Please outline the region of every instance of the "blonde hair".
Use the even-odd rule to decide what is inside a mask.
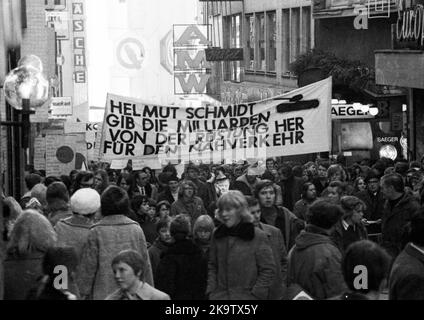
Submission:
[[[247,201],[244,195],[240,191],[236,190],[230,190],[229,192],[223,195],[218,199],[217,206],[218,207],[217,212],[217,217],[222,223],[222,213],[225,209],[232,208],[236,209],[239,215],[242,222],[246,222],[251,223],[253,222],[253,217],[250,213]]]
[[[56,243],[57,237],[53,227],[46,217],[35,210],[29,209],[23,212],[16,221],[12,230],[10,240],[7,249],[7,253],[14,255],[23,255],[38,251],[45,252]]]
[[[200,215],[196,220],[194,224],[193,231],[193,236],[196,240],[197,236],[196,232],[201,228],[205,229],[211,232],[212,232],[215,227],[213,220],[209,215]]]

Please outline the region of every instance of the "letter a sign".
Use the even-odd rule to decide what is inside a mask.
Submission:
[[[205,50],[209,45],[210,43],[208,39],[208,25],[174,25],[173,34],[174,32],[174,82],[175,94],[180,94],[184,95],[191,94],[205,94],[207,85],[210,75],[207,71],[209,64],[206,60]]]

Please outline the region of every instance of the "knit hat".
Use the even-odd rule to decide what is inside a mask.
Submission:
[[[100,196],[98,192],[93,189],[89,188],[84,188],[75,192],[71,198],[70,203],[71,208],[72,212],[83,215],[87,215],[95,213],[99,210],[101,205],[100,200]]]

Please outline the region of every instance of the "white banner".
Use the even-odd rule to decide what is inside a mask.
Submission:
[[[100,147],[100,158],[104,161],[119,159],[153,159],[160,162],[175,159],[186,161],[207,159],[213,162],[220,162],[224,160],[263,159],[276,156],[285,156],[329,151],[331,147],[331,92],[332,82],[329,78],[268,100],[250,103],[226,106],[207,106],[199,108],[155,105],[125,97],[109,94],[107,100]]]

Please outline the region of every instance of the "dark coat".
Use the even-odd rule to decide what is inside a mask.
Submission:
[[[312,225],[308,225],[305,230],[297,237],[295,245],[289,253],[288,262],[288,285],[298,285],[307,293],[315,299],[327,299],[343,293],[347,288],[344,281],[341,268],[342,254],[325,231]]]
[[[389,282],[389,300],[424,300],[424,254],[419,251],[415,248],[408,244],[399,256],[395,260],[391,272]]]
[[[156,275],[157,268],[161,259],[163,253],[164,254],[168,249],[170,247],[159,239],[156,239],[153,244],[149,247],[148,251],[150,259],[153,275],[154,280],[157,278]]]
[[[200,249],[191,241],[187,239],[178,241],[169,248],[160,261],[156,273],[156,288],[168,294],[172,300],[204,300],[205,296],[207,280],[207,260],[205,260]]]
[[[167,201],[172,205],[175,201],[174,197],[173,197],[171,192],[169,188],[170,187],[166,187],[166,188],[163,192],[159,193],[158,197],[157,202],[158,203],[162,201]]]
[[[317,197],[320,197],[323,191],[327,188],[329,184],[327,180],[324,185],[322,185],[321,180],[317,177],[315,178],[314,178],[312,182],[315,186],[317,194]]]
[[[44,257],[44,253],[39,252],[22,256],[16,256],[8,255],[4,263],[4,300],[25,300],[27,297],[31,289],[37,286],[39,278],[43,275],[42,268],[42,262]]]
[[[398,203],[392,209],[387,199],[384,205],[384,212],[382,218],[382,245],[394,258],[403,250],[402,242],[406,229],[405,231],[407,225],[416,214],[420,206],[419,202],[411,194],[405,193]]]
[[[301,199],[302,192],[302,188],[304,183],[303,179],[298,177],[293,176],[286,180],[282,180],[279,184],[281,188],[283,197],[283,205],[291,211],[292,211],[296,202]]]
[[[179,215],[180,214],[184,214],[190,217],[192,226],[194,226],[194,224],[198,217],[207,213],[202,200],[200,197],[195,196],[191,201],[189,201],[185,202],[183,198],[179,198],[178,201],[174,202],[171,206],[171,216]]]
[[[265,232],[269,240],[276,264],[276,275],[272,285],[269,291],[269,300],[280,300],[284,297],[287,280],[287,252],[281,232],[279,229],[272,226],[261,223],[259,225],[260,229]]]
[[[368,239],[368,235],[366,229],[362,223],[358,224],[355,225],[355,238],[352,242],[352,239],[348,239],[346,236],[346,232],[344,228],[341,219],[335,226],[335,228],[331,237],[334,242],[342,253],[344,253],[348,246],[354,242]]]
[[[364,190],[355,194],[355,196],[362,200],[365,203],[366,207],[364,211],[364,218],[371,221],[375,221],[381,219],[383,215],[385,199],[381,191],[377,191],[376,197],[368,190]],[[381,225],[374,224],[367,227],[368,233],[381,233]]]
[[[277,215],[274,227],[279,228],[283,236],[285,246],[288,252],[291,249],[295,242],[295,240],[298,235],[304,227],[304,222],[300,219],[295,216],[291,211],[284,207],[276,207],[277,211]],[[261,218],[261,223],[267,224],[263,216]]]
[[[128,217],[129,218],[139,224],[143,231],[147,242],[148,248],[154,242],[157,237],[156,225],[154,221],[153,221],[146,215],[141,215],[137,213],[133,212],[131,212]]]
[[[221,235],[226,226],[222,225],[213,231],[210,254],[207,292],[210,300],[267,300],[276,274],[276,267],[271,247],[267,235],[262,231],[249,223],[241,223],[239,236],[233,236]]]

